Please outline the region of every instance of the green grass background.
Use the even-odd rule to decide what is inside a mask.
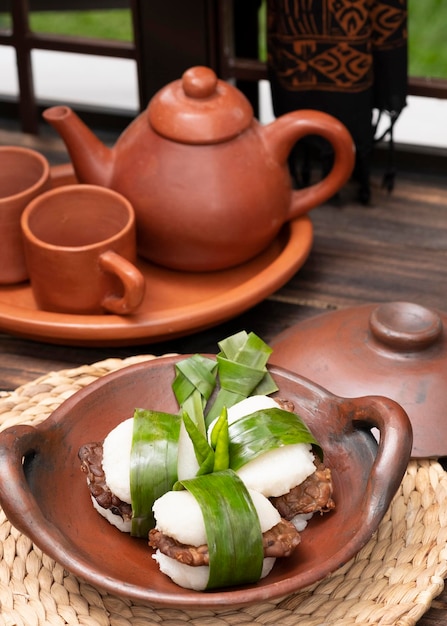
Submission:
[[[445,39],[445,30],[447,22],[447,0],[408,0],[409,18],[409,75],[414,76],[426,76],[447,78],[447,43]],[[35,12],[31,14],[31,27],[33,31],[129,41],[133,38],[130,10],[109,10],[91,11]],[[10,29],[10,16],[6,14],[0,14],[0,29]],[[261,57],[265,56],[265,43],[261,41],[260,48]],[[261,24],[265,23],[261,12]]]
[[[409,75],[414,76],[426,76],[447,78],[447,43],[446,39],[447,11],[447,0],[408,0],[409,16],[408,32],[409,52]]]

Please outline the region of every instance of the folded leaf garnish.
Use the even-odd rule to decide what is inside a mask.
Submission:
[[[214,459],[215,457],[214,450],[208,442],[207,438],[191,419],[185,411],[183,414],[183,422],[190,439],[193,445],[194,451],[199,467],[196,475],[200,475],[210,473],[214,470]]]
[[[177,479],[177,462],[180,421],[180,416],[166,413],[140,409],[136,409],[134,413],[130,477],[132,513],[132,520],[131,535],[139,537],[147,537],[148,532],[155,524],[152,509],[154,501],[172,488]]]
[[[322,458],[322,452],[320,446],[302,420],[296,415],[280,408],[258,411],[240,419],[228,427],[227,409],[252,395],[268,395],[279,390],[266,365],[273,350],[255,334],[242,331],[219,342],[220,351],[216,357],[216,361],[196,355],[180,361],[176,368],[176,377],[173,385],[175,393],[184,415],[180,433],[178,476],[176,488],[180,488],[181,480],[230,468],[236,470],[263,452],[289,444],[308,443],[314,446]],[[206,432],[212,424],[212,428],[207,441]],[[218,393],[211,397],[215,387]]]
[[[306,425],[298,415],[277,407],[260,410],[236,420],[229,427],[229,467],[236,471],[247,463],[263,453],[281,446],[300,443],[308,443],[315,447],[318,454],[322,458],[322,449]]]
[[[195,354],[178,362],[175,367],[176,375],[172,387],[180,408],[180,414],[186,413],[192,423],[202,436],[206,439],[206,430],[204,414],[205,407],[216,385],[217,371],[217,364],[215,360]],[[178,466],[178,479],[190,478],[196,475],[203,461],[199,460],[194,450],[191,436],[192,428],[186,429],[186,421],[182,420],[179,439]]]
[[[229,469],[229,437],[227,413],[226,409],[224,408],[212,431],[212,436],[210,442],[206,437],[190,418],[186,412],[183,412],[183,425],[192,445],[197,462],[198,468],[195,475],[198,476]],[[182,487],[182,479],[179,475],[179,479],[174,486],[174,490],[180,490]]]
[[[182,481],[182,485],[194,496],[201,508],[204,520],[209,553],[209,577],[207,589],[213,589],[226,586],[257,582],[261,576],[264,556],[262,534],[258,515],[248,491],[243,483],[233,471],[226,470]]]
[[[217,472],[228,469],[230,460],[229,453],[229,433],[228,416],[225,406],[221,414],[213,428],[211,436],[211,445],[214,450],[214,466],[213,471]]]
[[[206,411],[206,425],[209,426],[214,419],[220,415],[223,407],[229,408],[238,402],[251,395],[260,393],[266,395],[277,391],[278,387],[267,370],[266,365],[273,350],[266,343],[253,333],[242,331],[218,343],[220,351],[217,355],[218,375],[220,386],[217,396],[210,409]]]
[[[179,405],[182,410],[187,412],[189,416],[203,433],[205,432],[203,411],[216,385],[217,362],[212,359],[196,354],[178,362],[175,366],[176,375],[172,385],[173,390]]]

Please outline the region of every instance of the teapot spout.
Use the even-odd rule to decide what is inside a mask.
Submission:
[[[94,184],[109,187],[113,170],[113,151],[102,143],[90,130],[69,106],[55,106],[43,111],[43,117],[59,134],[66,145],[77,179],[81,183]]]

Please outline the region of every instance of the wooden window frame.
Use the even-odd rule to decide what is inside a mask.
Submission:
[[[251,87],[261,80],[268,78],[266,64],[258,60],[256,44],[242,45],[247,39],[247,29],[257,29],[257,15],[243,15],[247,0],[242,3],[231,0],[167,0],[160,2],[153,0],[129,0],[129,7],[132,14],[133,42],[123,42],[37,33],[29,29],[29,0],[11,0],[12,33],[0,33],[0,45],[12,46],[16,52],[20,96],[17,102],[4,102],[0,93],[0,114],[6,111],[5,104],[20,119],[22,132],[38,133],[40,108],[36,101],[31,56],[32,49],[48,50],[133,59],[137,67],[139,107],[141,111],[155,92],[168,82],[179,77],[184,70],[193,65],[201,64],[211,66],[224,80],[234,80],[249,98],[257,114],[257,95]],[[441,79],[409,77],[409,95],[447,99],[447,81]],[[83,2],[89,8],[99,5],[109,8],[114,6],[113,0]],[[49,0],[33,0],[33,8],[38,4],[60,8],[60,3]],[[98,117],[107,120],[105,125],[112,124],[113,115],[103,110],[97,110]],[[127,125],[128,121],[122,112],[114,112],[119,124]],[[82,8],[83,0],[79,0],[70,8]],[[64,8],[69,9],[70,2],[64,2]]]

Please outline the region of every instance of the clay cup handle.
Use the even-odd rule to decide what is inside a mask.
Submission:
[[[145,281],[144,277],[138,269],[129,261],[115,252],[110,250],[101,254],[99,258],[99,265],[103,270],[112,274],[116,275],[123,285],[124,292],[121,298],[114,295],[107,295],[102,302],[102,306],[107,310],[118,315],[129,314],[136,310],[141,303],[143,299],[145,291]]]
[[[334,151],[334,161],[332,169],[324,179],[308,187],[292,191],[292,199],[287,220],[295,218],[306,213],[335,195],[350,178],[355,164],[355,145],[349,132],[343,124],[331,115],[322,112],[311,110],[301,110],[285,114],[263,128],[263,134],[271,152],[278,162],[285,164],[294,145],[297,141],[308,135],[317,135],[326,139],[331,145]]]

